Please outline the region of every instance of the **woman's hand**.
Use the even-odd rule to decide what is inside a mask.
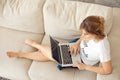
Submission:
[[[80,45],[77,43],[73,44],[70,48],[70,53],[74,55],[75,55],[80,52]]]
[[[76,66],[77,66],[79,70],[85,70],[87,65],[83,63],[79,62],[77,62]]]

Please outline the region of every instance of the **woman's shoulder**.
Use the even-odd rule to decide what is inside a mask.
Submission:
[[[109,43],[108,37],[106,35],[102,40],[101,39],[99,43],[102,44]]]
[[[110,46],[109,41],[107,36],[105,36],[104,39],[101,40],[98,45],[99,45],[99,47],[103,49],[104,48],[110,48]]]

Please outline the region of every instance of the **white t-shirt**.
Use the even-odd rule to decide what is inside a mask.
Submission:
[[[80,44],[81,50],[81,58],[84,63],[88,65],[94,65],[98,63],[100,61],[101,62],[105,62],[110,60],[111,59],[110,56],[110,47],[109,42],[107,37],[104,38],[104,39],[96,43],[96,42],[93,41],[95,40],[90,40],[90,41],[86,43],[83,41],[82,40]]]

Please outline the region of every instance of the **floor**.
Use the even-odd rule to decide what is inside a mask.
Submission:
[[[7,78],[0,77],[0,80],[11,80],[9,79],[5,79]]]

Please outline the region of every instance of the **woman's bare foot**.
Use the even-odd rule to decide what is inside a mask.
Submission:
[[[16,57],[20,57],[18,55],[18,53],[14,52],[7,52],[7,56],[10,58]]]
[[[32,46],[36,44],[40,44],[39,43],[35,41],[30,39],[26,39],[24,42],[29,45],[33,45]]]
[[[35,41],[30,39],[26,39],[24,42],[29,45],[35,48],[40,49],[41,46],[39,45],[41,44]]]

